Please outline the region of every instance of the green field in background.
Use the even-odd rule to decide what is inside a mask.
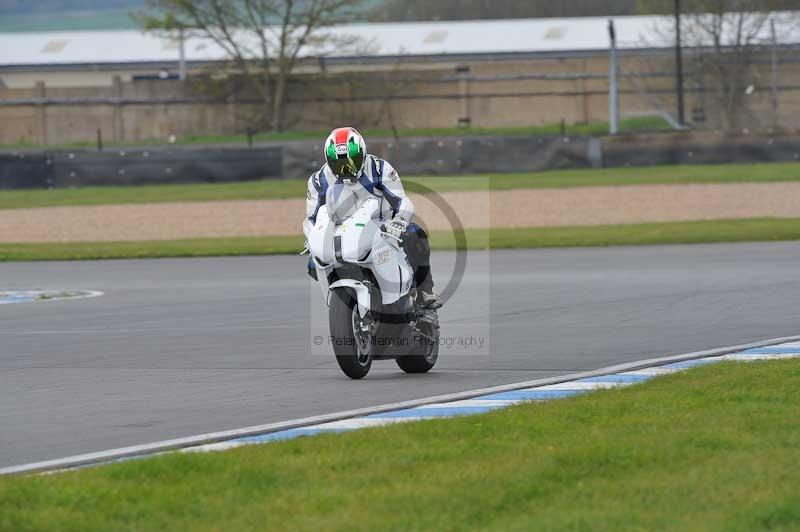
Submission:
[[[612,186],[654,184],[725,183],[800,181],[800,163],[759,163],[727,165],[690,165],[570,170],[557,170],[537,173],[491,174],[475,176],[421,177],[402,177],[411,191],[415,190],[410,183],[418,183],[437,192],[523,189],[530,188],[560,188],[590,186]],[[0,191],[0,209],[60,206],[76,206],[114,204],[134,204],[168,202],[305,198],[307,179],[292,179],[213,184],[198,184],[92,187],[44,190],[38,189]]]
[[[800,521],[800,360],[713,364],[651,380],[642,384],[541,403],[529,403],[482,415],[410,423],[337,434],[326,434],[214,453],[174,453],[54,475],[0,478],[0,529],[17,531],[168,530],[467,530],[723,530],[727,531],[798,530]]]
[[[619,225],[522,228],[479,230],[469,230],[465,232],[467,248],[472,250],[643,245],[800,240],[800,219],[749,219]],[[0,261],[76,260],[144,258],[294,254],[302,250],[303,238],[299,235],[293,236],[194,239],[161,241],[125,242],[21,243],[0,243]],[[434,232],[430,239],[432,250],[452,250],[456,248],[454,234],[446,232]]]
[[[461,128],[423,128],[390,130],[373,128],[361,130],[366,139],[375,138],[407,137],[487,136],[547,136],[562,134],[562,127],[559,122],[540,126],[483,128],[479,127]],[[626,132],[671,130],[669,124],[660,116],[647,116],[623,119],[620,123],[620,131]],[[255,142],[268,142],[292,140],[317,139],[322,140],[329,134],[329,130],[271,133],[262,133],[254,136]],[[570,136],[599,136],[609,134],[609,123],[600,121],[584,124],[565,124],[563,133]],[[191,136],[179,141],[186,144],[246,143],[248,138],[244,135],[216,136]]]

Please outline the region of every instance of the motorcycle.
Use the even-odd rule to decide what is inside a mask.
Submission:
[[[400,239],[387,232],[380,219],[381,206],[378,198],[369,198],[357,209],[354,202],[322,206],[317,214],[316,223],[308,235],[308,247],[314,267],[310,272],[316,279],[328,304],[329,338],[340,369],[351,379],[360,379],[367,375],[374,360],[394,359],[399,367],[407,373],[424,373],[433,368],[438,358],[440,329],[437,311],[424,308],[419,299],[413,273]]]

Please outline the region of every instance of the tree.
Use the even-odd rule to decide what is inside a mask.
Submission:
[[[777,20],[779,31],[786,28],[790,22],[778,11],[798,6],[798,0],[683,0],[682,5],[682,44],[690,50],[686,56],[702,86],[710,85],[717,103],[722,128],[726,130],[737,130],[745,126],[749,116],[748,100],[751,93],[750,87],[758,86],[758,60],[770,40],[769,20]],[[642,4],[655,11],[665,11],[674,4],[673,0],[643,0]],[[659,30],[662,35],[674,39],[674,24],[666,21]]]
[[[287,85],[303,50],[320,49],[325,44],[335,43],[335,39],[322,31],[328,26],[352,19],[360,0],[148,0],[137,18],[146,29],[165,32],[186,31],[212,41],[223,50],[229,59],[229,64],[224,67],[229,74],[240,75],[263,102],[264,112],[257,120],[275,131],[283,130]]]

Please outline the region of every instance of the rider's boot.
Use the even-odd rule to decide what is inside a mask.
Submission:
[[[419,295],[419,299],[423,308],[432,309],[437,309],[443,307],[443,302],[440,297],[435,291],[431,273],[429,266],[420,266],[415,273]]]
[[[404,235],[404,244],[410,264],[414,270],[415,279],[419,294],[419,300],[423,308],[432,309],[437,309],[443,307],[443,302],[438,294],[434,291],[432,275],[430,265],[430,249],[428,243],[427,235],[423,229],[415,224],[410,224]]]
[[[440,297],[433,289],[429,292],[420,289],[420,298],[422,302],[424,308],[433,310],[434,309],[438,309],[443,306],[443,302]]]

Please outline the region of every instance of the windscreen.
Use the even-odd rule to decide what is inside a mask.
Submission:
[[[336,183],[327,190],[326,202],[330,219],[335,223],[338,224],[350,217],[356,212],[358,205],[358,197],[355,189],[348,187],[341,183]]]

